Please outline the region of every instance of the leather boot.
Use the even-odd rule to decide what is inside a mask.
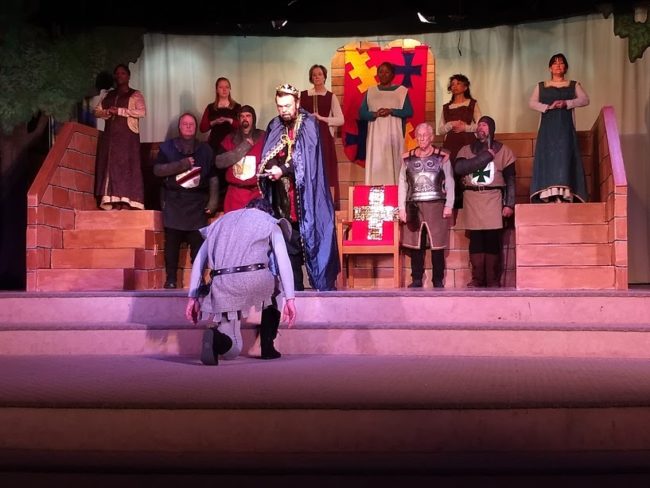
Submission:
[[[433,284],[434,288],[444,288],[444,280],[445,262],[444,249],[437,249],[431,251],[432,263]]]
[[[218,365],[218,356],[227,352],[232,348],[232,340],[227,335],[220,332],[216,327],[213,327],[205,330],[202,339],[201,362],[206,365]]]
[[[281,357],[281,353],[276,350],[274,346],[274,341],[277,335],[279,325],[281,316],[281,312],[274,307],[271,306],[264,309],[262,312],[260,331],[261,359],[276,359]]]
[[[485,254],[486,285],[488,287],[500,287],[500,278],[501,274],[500,265],[500,256],[497,254]]]
[[[410,249],[411,269],[412,283],[407,288],[422,288],[423,284],[422,280],[424,272],[424,255],[425,251],[422,249]]]
[[[486,255],[485,253],[470,253],[470,257],[472,278],[470,282],[467,285],[468,288],[481,287],[486,287],[486,271],[485,267],[486,259],[485,261]]]

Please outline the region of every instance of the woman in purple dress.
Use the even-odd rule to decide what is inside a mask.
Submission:
[[[97,118],[105,119],[105,129],[98,142],[95,175],[95,192],[99,207],[105,210],[144,209],[144,189],[140,153],[139,119],[146,115],[146,107],[142,93],[129,87],[130,71],[126,65],[118,64],[113,72],[116,88],[109,91],[93,112]]]

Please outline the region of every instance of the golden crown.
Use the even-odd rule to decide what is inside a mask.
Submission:
[[[286,83],[281,85],[276,88],[276,93],[281,93],[287,95],[291,95],[297,98],[300,94],[299,90],[290,84]]]

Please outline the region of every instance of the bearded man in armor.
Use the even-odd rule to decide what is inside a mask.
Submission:
[[[431,249],[433,284],[435,288],[444,288],[445,252],[449,242],[449,230],[455,197],[455,188],[453,170],[447,152],[433,145],[433,129],[428,123],[421,123],[416,127],[415,134],[419,146],[404,155],[399,177],[398,196],[399,214],[400,220],[403,224],[401,233],[402,239],[401,245],[410,250],[412,282],[408,288],[423,288],[425,249]]]

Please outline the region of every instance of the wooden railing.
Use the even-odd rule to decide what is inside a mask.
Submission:
[[[27,194],[28,215],[27,220],[27,272],[26,291],[37,291],[37,270],[51,268],[51,250],[63,248],[63,230],[73,229],[75,222],[75,210],[96,210],[96,201],[94,195],[94,181],[95,159],[98,134],[96,129],[76,123],[66,123],[62,128]]]
[[[628,289],[628,239],[627,216],[628,188],[624,162],[620,145],[620,140],[614,108],[610,106],[606,106],[601,109],[598,117],[591,130],[593,137],[593,156],[594,166],[597,170],[599,190],[599,200],[606,203],[606,216],[609,226],[609,241],[612,248],[612,261],[615,267],[615,289]]]

